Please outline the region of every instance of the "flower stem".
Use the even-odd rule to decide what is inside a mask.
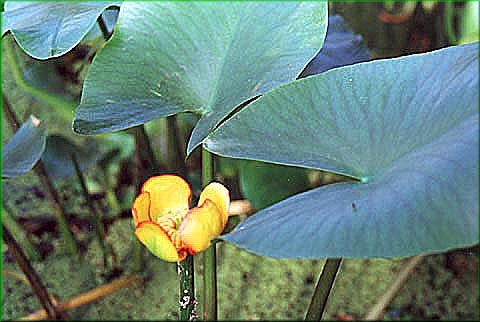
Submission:
[[[55,319],[62,318],[63,316],[60,310],[58,310],[52,302],[50,297],[47,291],[40,278],[37,274],[27,258],[21,248],[11,234],[7,227],[3,226],[2,237],[10,252],[14,258],[16,262],[20,267],[27,278],[32,288],[40,303],[44,309],[47,313],[49,319]]]
[[[315,289],[307,312],[305,318],[306,321],[318,321],[322,318],[330,292],[333,286],[342,258],[337,259],[327,259],[324,265]]]
[[[177,268],[178,272],[180,285],[179,291],[179,306],[180,310],[179,321],[192,321],[196,320],[196,316],[195,309],[197,303],[195,298],[194,277],[194,261],[193,256],[189,255],[182,261],[177,264]]]
[[[203,254],[203,268],[204,266],[203,275],[203,319],[206,321],[217,321],[217,283],[216,260],[216,244],[212,244]],[[207,185],[212,181],[214,169],[213,157],[209,152],[202,148],[202,184],[204,188]]]

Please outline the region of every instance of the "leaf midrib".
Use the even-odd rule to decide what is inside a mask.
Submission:
[[[215,80],[213,84],[213,89],[211,93],[208,101],[205,107],[201,113],[202,115],[207,113],[211,111],[218,96],[219,86],[221,77],[224,73],[224,69],[227,61],[227,56],[229,58],[232,45],[236,39],[237,29],[241,21],[241,17],[246,10],[245,8],[248,8],[249,4],[244,5],[246,6],[239,6],[239,12],[237,16],[237,19],[234,26],[233,26],[230,40],[228,42],[225,53],[221,59],[221,64]]]

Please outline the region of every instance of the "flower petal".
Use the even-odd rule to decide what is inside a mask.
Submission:
[[[216,205],[211,200],[207,199],[200,207],[196,207],[191,209],[182,221],[182,222],[179,228],[179,234],[182,241],[191,254],[194,254],[206,250],[210,245],[210,241],[214,238],[220,235],[220,234],[223,229],[222,220],[222,216]]]
[[[159,176],[151,177],[142,185],[142,193],[147,191],[150,195],[151,204],[150,207],[150,214],[151,220],[156,222],[158,218],[167,214],[186,214],[188,210],[191,193],[190,185],[183,178],[173,175],[161,175]]]
[[[141,222],[137,227],[135,231],[137,237],[154,255],[163,260],[170,262],[175,262],[179,261],[179,257],[177,251],[165,232],[155,223],[151,222]]]
[[[134,201],[131,208],[132,213],[135,225],[136,226],[140,223],[146,221],[151,221],[151,218],[149,217],[150,207],[150,196],[148,192],[144,192],[144,193],[139,194]]]
[[[201,207],[205,200],[209,199],[216,205],[221,214],[222,218],[222,229],[226,224],[228,220],[228,213],[230,202],[229,190],[221,184],[216,182],[212,182],[204,188],[200,196],[198,205]]]

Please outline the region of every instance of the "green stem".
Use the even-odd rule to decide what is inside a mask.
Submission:
[[[52,302],[50,297],[47,291],[40,278],[32,266],[22,250],[8,229],[8,228],[3,225],[2,237],[14,259],[21,269],[27,278],[32,288],[40,303],[47,313],[50,320],[51,319],[55,319],[62,318],[62,314],[55,306]]]
[[[305,318],[306,321],[318,321],[322,318],[330,292],[333,287],[334,282],[341,263],[341,258],[337,259],[327,259],[324,265],[315,289],[307,312]]]
[[[195,310],[197,302],[195,297],[194,278],[194,260],[192,255],[188,255],[185,259],[177,264],[177,268],[178,272],[180,287],[179,288],[179,306],[180,310],[179,321],[192,321],[196,320],[196,315]]]
[[[203,149],[202,150],[202,186],[204,187],[208,185],[213,179],[214,164],[213,159],[213,155],[208,152],[207,150]]]
[[[51,106],[55,109],[55,113],[70,123],[73,118],[73,112],[78,104],[75,102],[64,99],[60,97],[37,88],[29,84],[25,81],[15,52],[13,46],[10,41],[2,41],[2,45],[5,47],[6,57],[8,63],[11,69],[12,75],[18,86],[23,89],[26,93],[31,95],[46,104]]]
[[[217,311],[217,281],[216,258],[216,244],[212,244],[203,254],[203,267],[204,265],[203,278],[204,285],[203,292],[203,317],[204,321],[216,321],[218,312]]]
[[[111,185],[110,180],[106,179],[105,195],[106,199],[111,209],[114,214],[119,214],[122,210],[122,208],[114,191]]]
[[[108,40],[110,38],[110,34],[104,20],[103,19],[102,15],[100,15],[97,20],[97,22],[104,38],[106,40]]]
[[[132,128],[135,139],[136,150],[137,156],[136,154],[137,159],[139,172],[141,172],[141,176],[150,174],[150,172],[155,171],[159,168],[159,164],[156,159],[152,147],[151,142],[143,124]]]
[[[180,176],[186,177],[187,172],[185,160],[186,158],[185,152],[185,148],[182,143],[183,142],[180,136],[178,124],[175,114],[171,116],[167,117],[168,141],[168,151],[169,159],[168,164],[170,168],[169,171],[177,171]]]
[[[446,32],[448,40],[450,44],[455,44],[457,43],[457,39],[454,28],[454,15],[455,17],[454,8],[454,2],[446,2],[445,5],[444,16]]]
[[[10,231],[14,239],[18,242],[25,252],[29,260],[36,261],[40,260],[41,257],[37,250],[21,226],[17,222],[13,217],[9,211],[7,211],[5,206],[3,206],[2,213],[2,222],[5,227]]]
[[[206,321],[217,321],[217,282],[216,259],[216,244],[212,244],[203,254],[203,268],[204,266],[203,275],[203,319]],[[213,178],[214,167],[213,156],[206,150],[202,148],[202,183],[203,187],[209,184]]]
[[[94,227],[96,235],[97,240],[103,253],[104,268],[108,267],[107,266],[107,248],[105,242],[105,237],[106,235],[104,226],[100,215],[94,206],[93,201],[88,190],[85,180],[82,173],[77,159],[74,153],[71,154],[72,163],[74,167],[77,177],[82,189],[83,196],[88,206],[90,213],[90,224]]]
[[[54,215],[58,223],[60,233],[66,243],[67,249],[72,256],[79,259],[80,257],[80,253],[76,242],[72,232],[70,229],[68,222],[66,218],[66,212],[59,195],[55,188],[53,183],[47,173],[43,164],[40,160],[34,168],[35,172],[39,178],[42,184],[46,189],[47,195],[52,205],[54,211]]]
[[[52,205],[56,219],[57,220],[60,232],[67,245],[67,249],[75,258],[79,258],[79,251],[76,243],[67,221],[66,218],[66,213],[57,191],[55,190],[54,185],[47,173],[42,161],[38,161],[34,168],[33,168],[41,183],[46,189],[47,196]],[[13,132],[17,131],[19,127],[19,122],[6,96],[3,94],[3,105],[2,103],[3,110],[9,120],[9,124]]]

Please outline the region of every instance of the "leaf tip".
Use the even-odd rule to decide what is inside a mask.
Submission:
[[[186,155],[186,159],[188,159],[188,158],[193,151],[200,145],[203,143],[201,142],[196,142],[191,139],[190,139],[187,146]]]
[[[34,126],[35,127],[39,127],[42,121],[33,115],[30,115],[30,118]]]

